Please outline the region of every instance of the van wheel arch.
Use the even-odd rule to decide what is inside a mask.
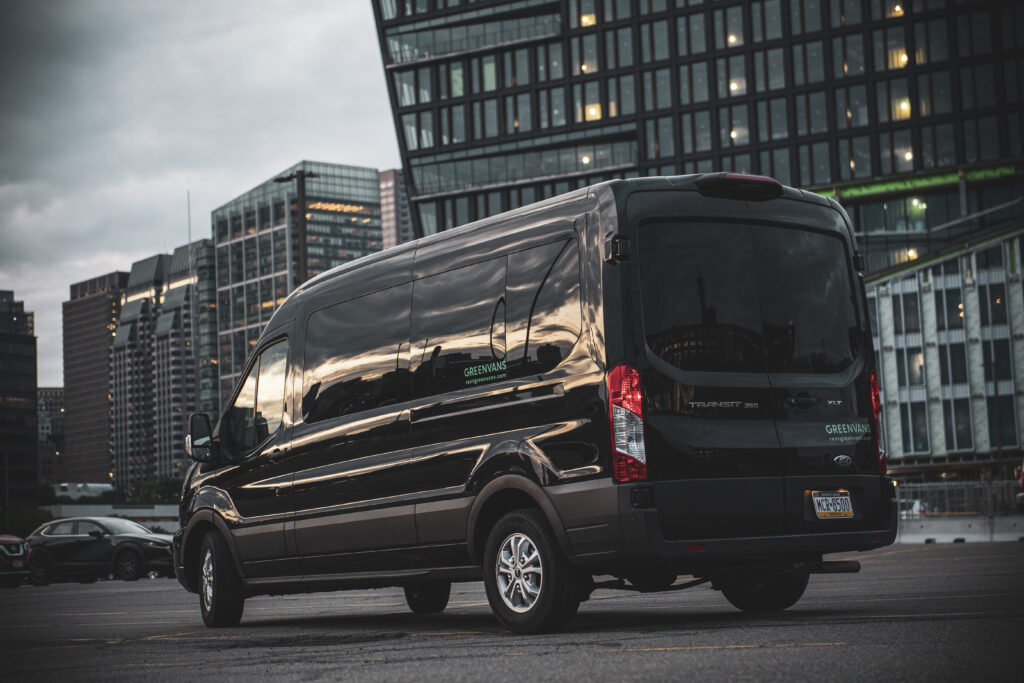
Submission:
[[[244,577],[235,546],[227,525],[221,517],[211,510],[204,510],[195,514],[189,524],[182,547],[182,563],[190,592],[199,592],[199,567],[201,546],[208,532],[215,531],[221,535],[230,551],[235,568],[240,577]]]
[[[544,515],[563,553],[567,556],[572,556],[570,543],[563,524],[554,506],[540,486],[523,476],[513,475],[503,475],[488,483],[476,497],[469,513],[467,541],[469,556],[474,563],[481,563],[486,542],[491,530],[504,515],[516,509],[536,509]]]

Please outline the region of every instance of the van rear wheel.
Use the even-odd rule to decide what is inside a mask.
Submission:
[[[795,604],[802,596],[808,584],[809,574],[805,572],[733,575],[716,582],[726,599],[742,611],[760,613],[781,611]]]
[[[484,582],[489,603],[496,617],[505,627],[514,632],[524,634],[559,630],[570,621],[578,609],[580,601],[580,592],[576,589],[574,569],[559,547],[546,521],[537,510],[523,509],[509,512],[499,520],[489,535],[484,550]]]
[[[411,611],[417,614],[428,614],[442,612],[447,605],[450,597],[451,583],[446,581],[432,581],[411,584],[404,587],[405,596]]]

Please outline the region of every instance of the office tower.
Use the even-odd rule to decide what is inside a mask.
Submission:
[[[67,457],[67,480],[77,483],[111,483],[110,408],[110,349],[121,307],[121,298],[128,281],[128,272],[113,272],[70,285],[70,299],[62,305],[65,408],[65,450]]]
[[[39,484],[49,486],[67,481],[67,467],[64,443],[64,418],[65,412],[63,387],[38,387],[37,394]]]
[[[397,169],[393,169],[380,172],[382,248],[386,249],[414,239],[414,233],[407,192],[405,187],[402,171]]]
[[[34,506],[38,502],[37,445],[38,441],[36,405],[37,376],[36,349],[33,314],[24,310],[24,302],[15,300],[13,291],[0,290],[0,484],[4,490],[0,502],[5,511],[16,508]]]
[[[276,308],[297,285],[344,262],[381,250],[381,215],[379,173],[374,169],[318,162],[301,161],[213,211],[211,219],[216,250],[218,351],[217,362],[221,403],[227,399],[253,345]],[[299,212],[300,200],[306,209]]]

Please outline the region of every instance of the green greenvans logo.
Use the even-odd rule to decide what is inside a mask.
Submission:
[[[466,385],[473,385],[507,378],[507,366],[505,360],[479,364],[465,368],[463,372]]]
[[[839,423],[837,424],[826,424],[824,428],[827,435],[829,435],[829,440],[833,442],[843,442],[856,441],[869,435],[871,429],[870,424],[864,423]]]

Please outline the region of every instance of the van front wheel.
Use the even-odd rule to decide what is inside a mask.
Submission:
[[[225,541],[217,531],[209,531],[202,542],[199,557],[199,593],[201,613],[204,623],[209,627],[235,626],[239,623],[244,607],[244,596],[242,582],[234,567],[230,551]]]
[[[805,572],[794,573],[734,575],[716,582],[726,599],[737,608],[749,612],[775,612],[784,610],[797,602],[802,596],[808,584],[809,574]]]
[[[553,534],[543,516],[535,510],[524,509],[510,512],[501,518],[492,530],[485,545],[483,573],[488,601],[497,619],[509,630],[523,634],[558,630],[565,626],[578,610],[580,599],[579,591],[575,589],[573,568],[558,546]]]

